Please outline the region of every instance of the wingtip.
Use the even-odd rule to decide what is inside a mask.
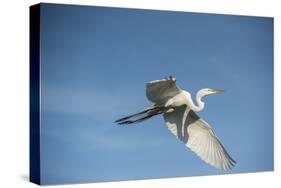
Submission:
[[[176,81],[176,78],[171,75],[166,77],[163,79],[169,80]]]
[[[152,80],[147,82],[147,85],[155,83],[162,81],[165,81],[170,80],[176,82],[176,78],[171,75],[169,76],[167,76],[159,80]]]

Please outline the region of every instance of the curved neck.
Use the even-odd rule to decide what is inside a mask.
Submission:
[[[197,92],[196,97],[196,101],[197,105],[195,105],[192,101],[192,104],[190,104],[191,111],[192,110],[196,112],[200,111],[204,108],[204,104],[206,104],[201,100],[203,96],[199,93],[201,92]]]

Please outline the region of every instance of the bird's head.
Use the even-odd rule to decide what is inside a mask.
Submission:
[[[206,88],[202,88],[204,89],[199,90],[198,94],[202,97],[212,94],[215,94],[224,92],[224,90],[214,89]]]

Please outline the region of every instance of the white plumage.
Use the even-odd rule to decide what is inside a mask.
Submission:
[[[181,141],[207,163],[219,169],[228,170],[232,168],[236,162],[232,159],[223,146],[208,123],[198,116],[195,112],[201,111],[204,107],[203,97],[207,95],[222,92],[222,90],[216,90],[207,88],[199,90],[196,96],[196,106],[193,102],[190,93],[179,88],[176,84],[176,79],[170,76],[163,79],[148,82],[146,88],[146,95],[149,100],[153,102],[153,106],[139,113],[122,118],[116,121],[119,124],[129,124],[139,122],[159,114],[163,114],[164,119],[169,130]]]
[[[207,163],[217,168],[227,170],[232,168],[234,161],[229,155],[224,148],[209,125],[194,112],[190,111],[188,115],[184,126],[182,126],[181,122],[184,110],[184,107],[181,107],[170,113],[164,113],[164,118],[166,122],[168,129],[180,140],[189,148],[199,156],[203,160]]]

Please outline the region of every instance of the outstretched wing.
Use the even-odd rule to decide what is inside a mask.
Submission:
[[[172,97],[181,92],[181,89],[177,87],[176,83],[176,79],[174,77],[170,76],[160,80],[151,81],[147,83],[146,88],[146,95],[149,100],[154,103],[159,103],[163,101],[165,99]]]
[[[232,168],[236,162],[232,159],[223,146],[209,125],[194,112],[195,111],[190,110],[186,120],[184,126],[182,126],[182,120],[183,114],[185,110],[185,107],[181,107],[172,112],[166,113],[164,114],[164,118],[167,126],[170,131],[189,148],[199,156],[203,160],[207,163],[217,168],[221,169],[228,170]]]

